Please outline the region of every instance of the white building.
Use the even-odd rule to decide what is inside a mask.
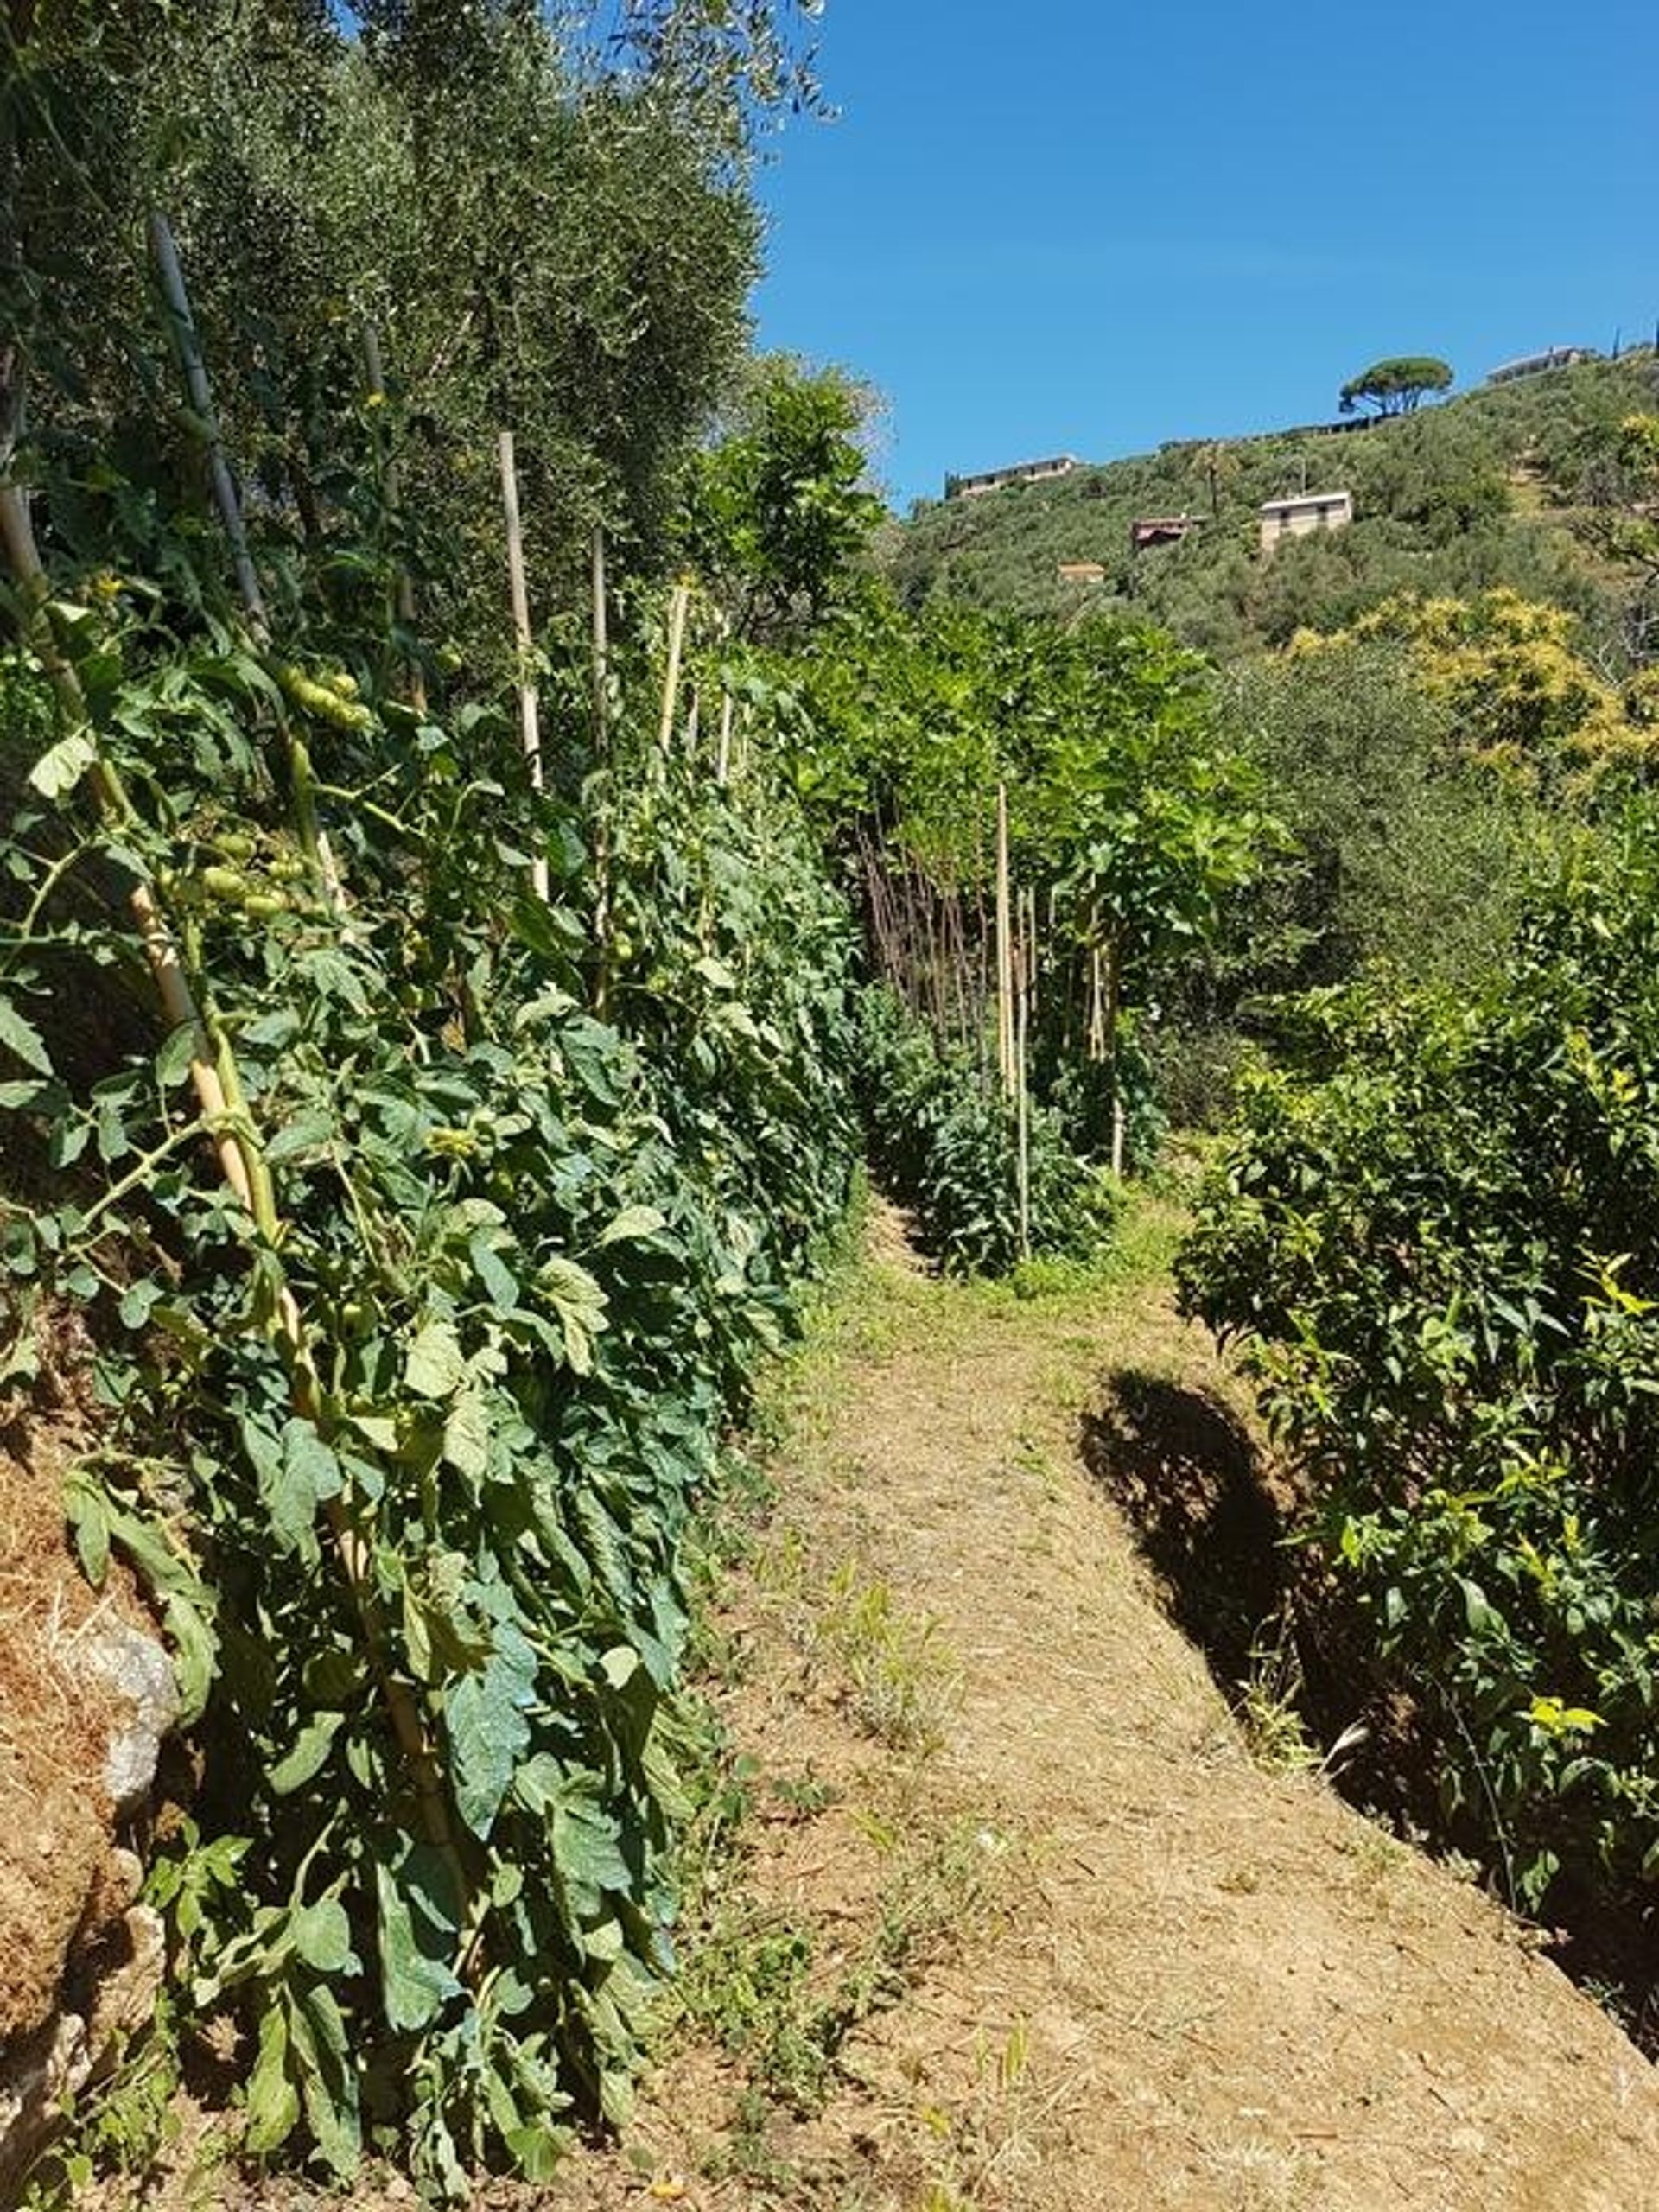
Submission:
[[[1282,540],[1345,527],[1353,521],[1352,493],[1344,489],[1316,493],[1306,493],[1263,503],[1259,511],[1261,550],[1268,553]]]

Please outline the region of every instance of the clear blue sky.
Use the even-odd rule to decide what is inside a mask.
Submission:
[[[760,343],[842,364],[879,387],[891,410],[878,470],[897,504],[941,493],[943,476],[1061,451],[1104,460],[1179,436],[1224,435],[1334,416],[1338,385],[1380,356],[1438,353],[1467,385],[1506,359],[1549,345],[1651,339],[1659,314],[1659,0],[1441,0],[1441,7],[1342,10],[1300,0],[825,0],[820,71],[839,121],[789,125],[760,187],[771,214],[767,274],[756,299]]]

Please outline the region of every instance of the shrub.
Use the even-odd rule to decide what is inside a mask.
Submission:
[[[1006,1274],[1027,1251],[1082,1258],[1098,1249],[1109,1232],[1114,1202],[1106,1179],[1071,1151],[1056,1114],[1034,1105],[1028,1124],[1028,1220],[1027,1238],[1021,1239],[1015,1113],[969,1052],[939,1051],[932,1037],[884,986],[862,995],[857,1083],[874,1170],[901,1202],[913,1207],[921,1248],[953,1271]]]
[[[1314,1071],[1256,1077],[1179,1266],[1185,1303],[1243,1347],[1274,1424],[1310,1484],[1308,1531],[1369,1609],[1382,1665],[1409,1684],[1439,1733],[1446,1811],[1482,1827],[1517,1897],[1535,1906],[1559,1869],[1645,1878],[1659,1866],[1659,818],[1651,813],[1529,909],[1497,985],[1471,1001],[1360,990],[1326,995],[1310,1009],[1305,1057]]]

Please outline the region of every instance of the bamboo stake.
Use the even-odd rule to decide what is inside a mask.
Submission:
[[[658,750],[665,759],[671,752],[690,594],[690,586],[683,580],[674,585],[671,599],[667,652],[658,739]]]
[[[918,894],[922,924],[925,992],[936,1037],[942,1052],[946,1045],[947,1022],[944,982],[943,951],[938,929],[938,903],[931,881],[918,864]]]
[[[953,883],[945,900],[946,934],[949,944],[950,972],[955,996],[955,1035],[959,1043],[966,1040],[970,1029],[968,963],[959,887]]]
[[[596,524],[592,534],[591,557],[591,694],[593,738],[595,761],[607,766],[611,753],[608,703],[609,652],[606,540],[602,525]]]
[[[602,1019],[609,1004],[612,896],[611,813],[614,795],[608,773],[611,765],[608,624],[606,542],[603,526],[596,524],[592,533],[590,573],[590,696],[594,759],[601,778],[594,828],[594,932],[597,955],[594,1010]]]
[[[401,559],[394,559],[394,599],[397,620],[412,644],[405,662],[410,704],[422,716],[427,713],[428,704],[423,671],[412,645],[416,617],[413,582]],[[373,323],[365,321],[361,335],[367,392],[372,400],[384,404],[386,394],[378,335]],[[395,539],[401,520],[400,491],[401,475],[396,451],[388,450],[382,477],[382,494],[386,522]]]
[[[1126,1116],[1121,1090],[1118,1029],[1121,983],[1121,944],[1116,934],[1109,944],[1105,957],[1104,1056],[1108,1067],[1112,1107],[1112,1171],[1115,1177],[1122,1177],[1126,1136]]]
[[[1022,943],[1015,974],[1014,1009],[1014,1055],[1016,1135],[1016,1173],[1020,1253],[1023,1259],[1030,1255],[1030,1109],[1027,1052],[1029,1002],[1026,945]]]
[[[269,652],[272,641],[262,588],[250,550],[239,499],[226,459],[215,402],[176,247],[165,215],[153,209],[149,219],[151,248],[170,325],[173,347],[198,429],[206,441],[214,500],[232,554],[233,569],[251,633],[260,651]],[[316,818],[309,753],[283,714],[281,720],[287,748],[299,841],[334,915],[343,918],[348,904],[331,847]]]
[[[527,759],[531,791],[538,795],[544,790],[538,699],[531,664],[532,646],[513,435],[512,430],[502,429],[499,441],[499,468],[506,531],[511,601],[519,666],[518,687],[523,750]],[[537,895],[545,902],[550,897],[550,875],[545,855],[537,853],[530,864],[532,881]]]
[[[995,907],[998,1016],[998,1061],[1000,1082],[1006,1095],[1013,1096],[1015,1079],[1013,994],[1014,981],[1010,893],[1007,783],[999,783],[997,792]]]
[[[210,481],[222,524],[230,544],[238,589],[258,643],[268,644],[270,633],[263,594],[248,543],[243,516],[227,460],[175,240],[165,215],[153,209],[149,216],[149,238],[171,325],[174,349],[184,378],[188,400],[207,450]]]
[[[722,690],[721,710],[716,754],[716,784],[723,790],[729,783],[734,701],[730,690]]]

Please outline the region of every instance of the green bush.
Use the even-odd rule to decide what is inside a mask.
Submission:
[[[1015,1113],[969,1052],[940,1052],[929,1029],[911,1017],[890,989],[876,986],[861,995],[857,1082],[874,1169],[896,1198],[913,1210],[921,1248],[954,1272],[1006,1274],[1027,1252],[1084,1258],[1098,1250],[1109,1234],[1115,1204],[1107,1179],[1071,1151],[1057,1114],[1034,1105],[1028,1128],[1027,1240],[1021,1240]]]
[[[1649,813],[1529,909],[1496,985],[1465,998],[1355,990],[1316,1000],[1306,1016],[1303,1071],[1256,1077],[1179,1264],[1185,1302],[1243,1350],[1276,1430],[1310,1485],[1309,1535],[1370,1611],[1382,1667],[1409,1687],[1438,1736],[1446,1811],[1484,1832],[1516,1897],[1536,1905],[1559,1869],[1621,1881],[1649,1879],[1659,1866],[1659,817]]]

